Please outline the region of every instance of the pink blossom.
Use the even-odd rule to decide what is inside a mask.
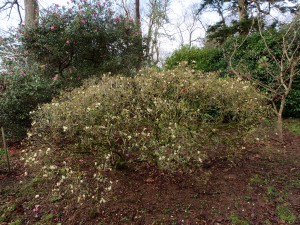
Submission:
[[[35,209],[34,207],[33,212],[37,212],[39,209],[40,205],[35,205]]]
[[[79,162],[82,163],[85,161],[82,159],[80,159]]]
[[[85,21],[87,20],[83,19],[80,21],[84,24],[87,22]]]
[[[128,19],[132,22],[133,22],[133,18]]]
[[[58,80],[58,74],[56,74],[53,79],[53,80],[57,81],[55,80]]]
[[[96,33],[99,31],[96,29],[93,31]]]
[[[25,72],[23,70],[21,73],[21,76],[25,76]]]
[[[49,28],[52,30],[56,29],[55,28],[55,26],[53,25]]]
[[[68,40],[66,40],[66,44],[70,44],[70,41]]]

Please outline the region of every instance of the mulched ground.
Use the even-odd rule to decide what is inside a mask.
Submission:
[[[105,176],[116,182],[110,195],[110,200],[98,206],[88,202],[82,205],[77,204],[67,205],[68,201],[41,203],[41,210],[45,213],[38,215],[33,210],[36,200],[31,204],[32,199],[27,199],[23,196],[19,197],[20,181],[24,172],[23,167],[18,158],[22,147],[17,146],[11,148],[13,169],[11,173],[5,173],[1,164],[0,181],[0,224],[5,225],[18,220],[16,224],[118,224],[212,224],[216,225],[227,224],[289,224],[289,220],[296,224],[300,224],[300,136],[292,133],[287,133],[284,144],[280,144],[275,138],[260,146],[252,146],[247,148],[244,154],[232,161],[214,159],[203,168],[197,170],[185,172],[171,172],[163,171],[152,165],[140,162],[135,162],[126,169],[119,171],[106,171]],[[280,208],[288,209],[287,213],[279,213]],[[47,219],[44,214],[50,215]]]

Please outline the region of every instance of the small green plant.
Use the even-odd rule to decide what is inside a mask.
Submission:
[[[300,188],[300,176],[298,179],[297,177],[290,182],[290,183],[293,187]]]
[[[254,176],[250,178],[249,182],[254,185],[260,185],[264,184],[264,180],[257,174],[254,175]]]
[[[234,214],[230,216],[230,220],[233,225],[250,225],[250,224],[247,220],[243,219],[241,219],[238,215]]]
[[[42,221],[44,221],[44,222],[52,220],[55,216],[51,213],[50,214],[46,214],[42,216]]]
[[[293,132],[297,134],[300,134],[300,124],[294,123],[292,123],[289,127],[289,129]]]
[[[5,155],[6,155],[6,150],[2,148],[0,148],[0,158]]]
[[[170,208],[164,208],[163,210],[163,214],[169,214],[171,212]]]
[[[272,186],[268,186],[267,189],[267,196],[270,198],[275,198],[279,195],[276,193],[276,189]]]
[[[5,214],[1,214],[3,215],[0,215],[0,222],[4,222],[6,219]]]
[[[264,224],[269,225],[273,224],[271,223],[268,219],[264,221]]]
[[[23,222],[19,219],[18,219],[10,223],[8,224],[10,225],[21,225],[22,223]]]
[[[287,206],[288,205],[278,205],[276,209],[279,217],[281,221],[286,222],[284,223],[294,224],[296,222],[296,218],[295,216],[290,210]]]

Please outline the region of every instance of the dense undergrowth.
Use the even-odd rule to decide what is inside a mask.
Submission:
[[[130,159],[148,160],[157,164],[163,168],[174,169],[198,166],[214,151],[220,156],[232,156],[243,149],[243,143],[253,141],[262,123],[269,115],[269,109],[264,103],[264,97],[254,88],[249,83],[230,78],[220,79],[214,74],[202,74],[186,68],[178,68],[174,70],[159,72],[155,70],[149,70],[133,78],[120,76],[114,77],[105,76],[100,80],[91,80],[81,87],[69,92],[64,92],[50,103],[42,105],[38,110],[32,113],[33,122],[31,130],[28,134],[33,142],[39,144],[48,144],[59,147],[71,153],[82,153],[93,154],[100,164],[124,165]]]

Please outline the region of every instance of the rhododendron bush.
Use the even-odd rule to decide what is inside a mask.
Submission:
[[[129,159],[144,159],[153,161],[165,168],[174,168],[200,165],[212,151],[220,155],[237,152],[244,149],[243,144],[248,141],[255,139],[263,120],[268,116],[269,109],[265,106],[263,97],[248,83],[229,78],[220,80],[215,74],[206,75],[183,68],[179,68],[171,71],[161,72],[151,70],[132,78],[119,76],[115,77],[104,76],[100,82],[91,82],[70,92],[65,92],[48,104],[44,105],[33,114],[33,128],[28,134],[32,140],[48,144],[57,145],[74,153],[82,152],[92,154],[101,162],[106,162],[117,157],[119,161],[125,162]]]
[[[54,5],[47,9],[42,11],[38,26],[34,27],[30,26],[24,26],[20,29],[21,35],[21,40],[30,57],[55,69],[60,76],[65,76],[64,72],[67,68],[72,71],[80,71],[81,75],[85,74],[90,75],[96,71],[122,72],[127,74],[133,72],[135,68],[139,64],[141,48],[141,36],[139,32],[138,26],[132,18],[128,18],[116,15],[112,9],[112,4],[108,1],[73,1],[66,6]]]

